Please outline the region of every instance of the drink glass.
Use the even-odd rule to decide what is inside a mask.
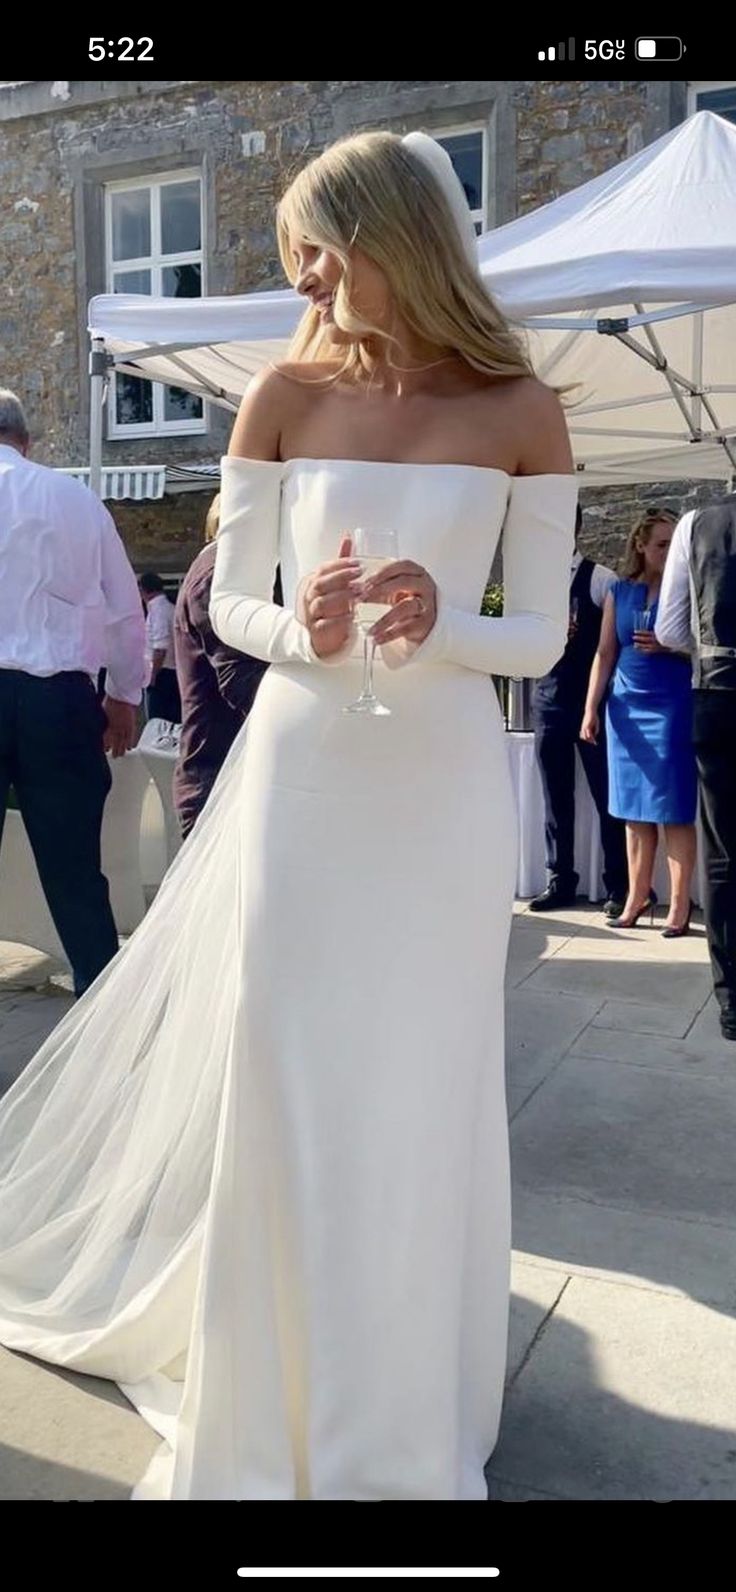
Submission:
[[[363,635],[364,665],[363,685],[360,696],[344,708],[343,712],[381,716],[389,716],[391,712],[376,696],[373,683],[373,671],[375,643],[370,631],[380,618],[390,610],[390,604],[369,601],[365,602],[357,601],[354,610],[355,621]],[[352,555],[360,559],[362,576],[373,575],[385,565],[398,558],[398,539],[395,531],[391,531],[356,528],[353,534]]]

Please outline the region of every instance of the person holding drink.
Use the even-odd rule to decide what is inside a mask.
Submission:
[[[606,599],[599,646],[593,663],[581,733],[583,744],[596,744],[602,731],[600,706],[610,683],[606,715],[609,765],[609,811],[626,822],[630,888],[623,913],[613,923],[623,929],[633,928],[647,907],[654,907],[652,881],[660,824],[664,829],[670,879],[670,905],[663,936],[677,939],[688,932],[691,906],[690,891],[696,856],[697,779],[692,739],[691,665],[688,655],[675,654],[660,645],[654,630],[661,581],[677,517],[666,508],[643,513],[629,534],[622,576]]]
[[[504,1089],[504,976],[516,876],[516,818],[503,723],[491,675],[544,675],[564,649],[577,486],[561,401],[535,377],[523,344],[485,291],[471,213],[446,151],[423,134],[368,133],[343,141],[307,165],[284,196],[277,217],[282,264],[306,308],[289,360],[262,372],[247,390],[222,467],[221,511],[209,608],[221,642],[270,664],[206,804],[142,925],[75,1019],[67,1017],[0,1111],[0,1342],[114,1380],[168,1441],[135,1491],[135,1499],[253,1501],[487,1501],[484,1467],[498,1432],[507,1349],[510,1245],[508,1136]],[[504,617],[479,613],[498,542],[503,541]],[[282,572],[284,607],[271,601],[277,563]]]

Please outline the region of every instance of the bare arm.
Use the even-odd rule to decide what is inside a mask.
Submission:
[[[605,600],[599,645],[592,666],[581,733],[582,739],[593,743],[597,741],[599,733],[599,708],[618,657],[619,647],[616,633],[615,604],[613,594],[609,592]]]
[[[535,378],[525,382],[515,401],[519,406],[519,431],[520,441],[516,475],[521,476],[574,473],[573,457],[563,408],[556,394]]]
[[[274,369],[268,367],[251,382],[242,400],[230,440],[227,456],[266,461],[277,461],[280,456],[280,443],[284,401],[288,400],[288,385]]]

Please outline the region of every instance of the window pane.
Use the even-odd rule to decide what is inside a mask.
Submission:
[[[111,197],[112,207],[113,260],[122,260],[148,257],[151,253],[150,191],[147,187],[113,193]]]
[[[162,276],[163,290],[164,295],[185,298],[197,298],[201,296],[201,266],[197,264],[181,264],[174,266],[167,266],[163,268]]]
[[[189,421],[202,419],[203,414],[203,405],[201,399],[183,389],[175,387],[165,387],[164,392],[164,420],[169,421]]]
[[[481,131],[440,137],[439,141],[449,154],[456,172],[464,188],[470,209],[481,210],[483,206],[483,136]]]
[[[710,110],[736,123],[736,85],[725,89],[699,92],[697,96],[697,108]]]
[[[151,271],[142,269],[133,271],[115,272],[113,282],[113,292],[118,293],[140,294],[151,296]]]
[[[187,182],[166,184],[161,188],[161,211],[162,251],[164,255],[195,251],[201,248],[201,222],[200,181],[196,179]]]
[[[153,419],[153,395],[151,383],[123,373],[117,373],[115,379],[116,407],[116,420],[119,425],[137,425],[151,423]]]

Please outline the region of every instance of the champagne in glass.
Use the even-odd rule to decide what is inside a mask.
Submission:
[[[355,605],[355,620],[359,627],[365,627],[369,629],[390,610],[390,604],[358,601]],[[378,557],[361,557],[361,573],[364,578],[377,573],[389,560]]]
[[[364,653],[364,673],[362,690],[358,699],[344,708],[344,712],[366,714],[374,716],[387,716],[392,711],[376,698],[373,683],[373,670],[375,643],[369,631],[390,608],[390,604],[357,600],[354,611],[355,621],[363,635]],[[374,575],[387,564],[398,557],[398,540],[395,532],[357,528],[353,534],[353,555],[361,561],[361,572],[364,578]]]

